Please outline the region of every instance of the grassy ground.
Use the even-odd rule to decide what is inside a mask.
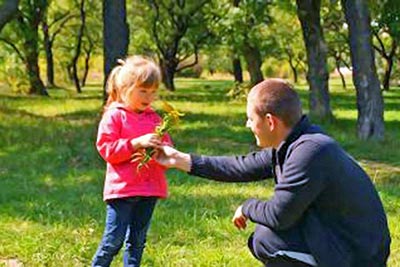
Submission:
[[[15,96],[0,89],[0,267],[7,260],[18,260],[26,266],[89,266],[91,258],[100,240],[104,223],[105,207],[101,199],[104,171],[104,164],[93,147],[101,108],[101,92],[98,86],[88,86],[80,96],[64,90],[51,90],[51,98]],[[176,171],[169,171],[170,197],[159,204],[154,215],[142,266],[186,266],[232,266],[249,267],[260,266],[250,255],[246,247],[247,236],[252,232],[253,225],[240,233],[231,224],[230,219],[237,206],[248,197],[268,198],[272,193],[272,182],[265,182],[242,185],[218,183],[191,177]],[[225,81],[179,80],[175,94],[161,93],[161,98],[166,99],[186,114],[178,132],[172,134],[176,145],[181,150],[212,155],[246,153],[252,149],[254,143],[252,134],[244,127],[245,119],[244,103],[229,101],[224,95],[232,84]],[[358,141],[355,134],[356,110],[354,90],[345,91],[338,89],[332,92],[331,102],[336,119],[332,124],[322,124],[326,131],[335,137],[367,170],[376,184],[387,211],[393,239],[390,266],[400,266],[400,183],[400,153],[399,149],[400,115],[400,89],[395,89],[385,95],[386,108],[385,115],[387,139],[381,143]],[[307,91],[300,85],[300,93],[307,108]],[[122,266],[120,256],[112,266]]]

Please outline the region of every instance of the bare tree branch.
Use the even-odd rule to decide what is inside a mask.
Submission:
[[[380,47],[377,46],[373,44],[374,49],[380,53],[380,55],[386,58],[387,55],[386,54],[385,46],[384,46],[383,42],[380,37],[377,31],[372,30],[373,35],[374,35],[378,42],[380,46]]]
[[[50,41],[53,42],[56,36],[60,33],[64,26],[67,22],[74,18],[79,18],[79,15],[74,14],[73,16],[72,14],[67,16],[66,16],[64,20],[62,21],[57,29],[57,30],[54,31],[50,38]],[[48,26],[51,27],[51,26],[52,25]]]
[[[193,62],[191,63],[178,68],[177,69],[176,71],[178,72],[184,69],[189,68],[196,65],[198,62],[198,49],[196,45],[195,49],[195,53],[194,51],[195,57],[195,58]]]
[[[159,22],[160,18],[160,12],[159,7],[156,1],[157,0],[151,0],[149,1],[155,12],[155,18],[153,21],[152,29],[154,38],[156,42],[156,44],[158,48],[164,56],[166,53],[161,44],[161,41],[158,35],[157,30],[157,23]]]
[[[6,44],[12,48],[17,54],[20,59],[24,62],[25,62],[25,59],[23,55],[15,44],[11,42],[11,41],[4,38],[0,38],[0,41],[4,42]]]

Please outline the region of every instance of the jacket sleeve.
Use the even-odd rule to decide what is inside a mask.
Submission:
[[[262,180],[272,177],[272,153],[270,149],[251,153],[245,156],[233,156],[229,157],[223,156],[209,156],[191,155],[191,169],[189,174],[213,180],[227,182],[246,182]]]
[[[130,138],[121,138],[120,134],[122,125],[121,116],[121,111],[118,109],[112,109],[105,112],[100,122],[98,132],[96,146],[99,153],[105,161],[112,164],[116,164],[124,162],[130,160],[134,150],[130,143]]]
[[[333,163],[326,152],[327,148],[312,142],[305,141],[299,144],[292,152],[284,164],[282,176],[279,182],[275,187],[275,191],[273,197],[268,201],[264,201],[256,199],[249,199],[243,204],[242,211],[244,215],[254,222],[278,230],[283,230],[289,228],[297,222],[298,222],[307,209],[324,189],[327,183],[324,172],[329,170],[329,165]]]

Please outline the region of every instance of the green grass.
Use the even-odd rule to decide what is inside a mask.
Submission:
[[[84,93],[80,95],[62,89],[50,90],[51,98],[15,96],[0,88],[0,267],[5,260],[17,259],[27,266],[88,266],[100,240],[104,225],[105,207],[102,201],[102,190],[105,165],[96,152],[94,145],[101,108],[101,89],[95,85],[83,89]],[[166,200],[160,201],[154,215],[142,266],[169,266],[173,267],[228,266],[252,267],[261,265],[250,255],[246,247],[247,238],[254,226],[240,232],[235,229],[230,221],[236,207],[249,197],[268,199],[272,194],[272,182],[245,184],[223,184],[192,177],[178,171],[169,171],[170,197]],[[232,82],[179,79],[176,93],[161,92],[161,98],[167,100],[186,114],[178,131],[172,134],[177,147],[185,151],[213,155],[247,153],[254,147],[253,135],[245,128],[245,103],[232,101],[226,98],[225,93],[232,86]],[[400,134],[400,89],[395,89],[385,94],[386,110],[385,115],[387,139],[382,143],[357,141],[355,129],[356,117],[355,93],[353,89],[341,90],[334,85],[331,95],[331,102],[336,119],[331,123],[322,123],[323,128],[337,139],[367,170],[376,184],[387,211],[393,240],[390,266],[400,266],[400,182]],[[300,94],[307,108],[308,93],[304,86],[300,86]],[[122,266],[120,256],[114,261],[113,266]]]

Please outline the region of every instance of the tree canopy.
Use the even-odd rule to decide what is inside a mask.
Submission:
[[[101,1],[81,0],[54,1],[50,0],[2,0],[0,4],[0,64],[2,80],[16,91],[47,96],[52,88],[72,83],[79,93],[85,85],[90,72],[104,72],[98,79],[104,81],[117,59],[133,53],[144,54],[153,58],[159,63],[163,76],[163,82],[166,89],[175,91],[174,76],[179,75],[198,77],[207,72],[213,76],[216,72],[230,75],[239,84],[248,79],[248,84],[254,85],[266,76],[278,76],[291,79],[296,83],[306,78],[310,88],[310,114],[323,119],[332,118],[329,96],[329,74],[335,69],[339,74],[344,88],[348,87],[342,69],[357,70],[353,72],[354,84],[358,95],[359,119],[359,137],[382,139],[383,133],[383,111],[381,85],[385,91],[400,78],[398,63],[400,32],[400,5],[397,0],[372,1],[355,4],[351,1],[307,1],[211,0],[194,1],[190,0],[105,0]],[[360,73],[370,78],[367,88]],[[365,113],[371,104],[375,111]],[[364,125],[364,123],[381,122],[377,124]],[[363,37],[363,46],[357,45]]]

